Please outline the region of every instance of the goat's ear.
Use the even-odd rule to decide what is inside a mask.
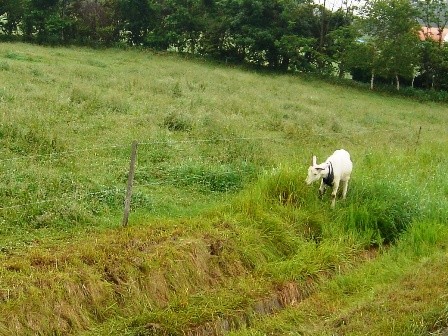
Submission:
[[[312,166],[318,165],[317,164],[317,159],[315,155],[313,155],[312,160]]]

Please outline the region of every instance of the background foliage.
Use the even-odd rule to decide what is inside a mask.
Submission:
[[[445,75],[448,71],[446,44],[427,37],[425,41],[418,40],[418,30],[422,27],[436,27],[441,33],[448,23],[447,2],[438,0],[417,1],[401,0],[382,0],[368,1],[362,8],[357,0],[331,10],[310,0],[129,0],[3,0],[0,4],[0,30],[2,39],[17,39],[43,44],[71,44],[97,46],[132,46],[147,47],[157,50],[167,50],[211,58],[228,63],[242,63],[284,71],[309,72],[343,77],[349,73],[357,80],[388,84],[392,82],[399,89],[401,85],[416,86],[428,89],[448,89],[448,80]]]

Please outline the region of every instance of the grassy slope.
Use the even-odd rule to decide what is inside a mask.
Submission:
[[[433,281],[444,276],[447,210],[446,157],[448,106],[425,104],[329,85],[316,80],[287,76],[261,74],[163,55],[133,51],[48,48],[17,44],[0,44],[0,72],[3,84],[0,90],[2,172],[4,176],[0,195],[3,206],[32,203],[2,211],[1,246],[0,334],[33,334],[38,333],[145,334],[166,331],[175,334],[217,318],[237,315],[276,289],[292,281],[303,287],[312,279],[321,285],[304,302],[273,317],[251,317],[251,326],[236,332],[241,334],[286,333],[332,334],[337,333],[372,334],[420,334],[446,324],[446,282]],[[351,151],[355,166],[349,199],[332,212],[302,183],[312,152],[322,159],[338,146]],[[129,230],[118,229],[130,144],[134,138],[143,143],[139,148],[134,207]],[[363,252],[383,239],[399,242],[363,266]],[[400,240],[399,233],[411,223],[414,227]],[[405,309],[418,299],[424,302],[412,311]]]

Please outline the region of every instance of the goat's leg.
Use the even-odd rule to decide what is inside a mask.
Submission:
[[[346,199],[346,196],[348,187],[349,179],[347,178],[344,182],[342,197],[342,199]]]
[[[326,186],[324,182],[323,181],[322,179],[321,182],[319,189],[319,194],[321,198],[322,198],[325,192],[326,188]]]
[[[331,207],[333,208],[335,207],[335,203],[338,190],[339,186],[340,180],[335,180],[334,183],[332,192],[331,196],[332,200],[331,201]]]

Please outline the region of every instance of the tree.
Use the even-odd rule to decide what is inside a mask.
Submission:
[[[288,22],[286,28],[282,36],[276,42],[280,50],[281,56],[290,64],[290,68],[295,71],[310,72],[317,72],[322,70],[324,64],[331,64],[331,61],[319,49],[321,33],[321,21],[320,19],[321,11],[317,9],[313,1],[287,1],[282,13],[284,22]]]
[[[415,69],[418,62],[419,53],[418,42],[418,30],[419,26],[416,17],[416,10],[408,0],[372,0],[366,6],[365,33],[371,37],[370,41],[374,45],[374,49],[378,53],[380,66],[376,69],[372,69],[372,76],[378,73],[390,79],[395,79],[397,90],[400,90],[400,78],[412,79],[415,74]]]
[[[232,56],[227,47],[228,34],[228,30],[230,23],[230,18],[226,15],[227,11],[226,3],[224,1],[204,0],[203,3],[204,7],[203,20],[204,31],[202,32],[201,39],[200,53],[205,56],[228,61]]]
[[[147,33],[150,28],[151,18],[151,9],[147,0],[118,0],[119,16],[119,20],[121,24],[120,28],[124,31],[128,41],[132,45],[141,45],[144,43]]]
[[[196,54],[200,47],[200,39],[203,31],[205,31],[204,22],[204,6],[202,0],[167,0],[157,4],[157,16],[158,14],[157,24],[149,35],[147,41],[150,46],[155,46],[159,48],[172,48],[180,52],[187,52]]]
[[[375,44],[369,38],[365,38],[357,41],[355,43],[351,44],[347,51],[345,58],[347,70],[349,69],[353,79],[362,82],[370,82],[370,88],[373,89],[376,75],[381,66],[381,61],[380,56]]]
[[[58,5],[58,0],[28,0],[26,3],[23,24],[25,37],[30,40],[36,39],[40,43],[47,43],[57,38],[58,32],[62,27],[63,23],[57,21]]]
[[[344,1],[340,8],[332,15],[333,26],[333,30],[328,33],[328,46],[327,51],[332,60],[337,64],[338,70],[338,75],[341,79],[348,70],[347,65],[350,51],[352,51],[355,46],[356,42],[361,36],[359,24],[359,21],[353,11],[358,8],[353,1]]]
[[[283,15],[283,4],[277,0],[227,0],[225,10],[225,15],[228,28],[226,31],[226,46],[236,59],[242,59],[249,63],[277,68],[281,60],[276,42],[283,35],[286,24]]]
[[[79,44],[100,44],[111,45],[119,40],[119,35],[118,12],[116,0],[72,0],[72,16],[76,24],[76,38]]]
[[[18,28],[23,19],[25,9],[23,0],[2,0],[0,3],[0,17],[4,16],[4,19],[0,21],[0,30],[9,36],[11,36],[18,33]]]
[[[439,74],[447,74],[448,72],[448,45],[444,44],[441,49],[440,47],[441,59],[439,71],[441,71],[441,73]],[[441,75],[436,78],[438,78],[438,82],[437,84],[439,89],[443,90],[448,91],[448,80],[447,76],[445,76]]]
[[[442,34],[448,23],[448,2],[441,0],[421,0],[416,2],[416,7],[418,11],[418,17],[421,24],[424,28],[422,29],[425,39],[421,44],[422,59],[420,65],[420,80],[422,81],[422,85],[427,88],[438,89],[446,76],[446,69],[443,64],[445,55],[443,42],[442,39]],[[439,36],[432,36],[432,28],[436,28]]]
[[[430,28],[435,27],[438,32],[437,42],[441,48],[443,42],[442,38],[442,34],[444,30],[448,24],[448,4],[446,0],[417,0],[416,3],[416,7],[418,11],[418,16],[420,23],[426,28],[423,31],[427,39],[431,33]]]
[[[338,67],[338,77],[343,78],[345,73],[348,71],[348,66],[349,58],[351,57],[350,52],[355,48],[356,40],[359,36],[357,31],[353,24],[351,25],[344,26],[332,31],[329,35],[330,40],[329,51],[333,60],[337,63]]]

